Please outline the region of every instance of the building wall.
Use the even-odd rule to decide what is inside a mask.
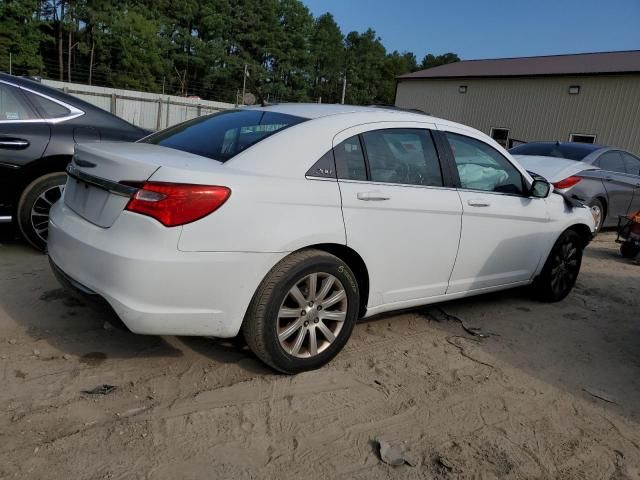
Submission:
[[[525,141],[550,140],[568,141],[570,134],[596,134],[596,143],[618,146],[640,155],[640,73],[627,75],[564,77],[535,77],[476,79],[433,79],[399,80],[395,104],[401,107],[418,108],[433,115],[468,125],[489,134],[492,127],[510,129],[510,138]],[[580,94],[570,95],[568,91],[570,85],[580,85]],[[459,93],[459,85],[467,85],[467,94]]]

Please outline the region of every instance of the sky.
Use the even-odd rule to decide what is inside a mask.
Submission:
[[[463,59],[493,58],[640,49],[640,0],[380,0],[302,0],[316,17],[328,11],[332,13],[344,34],[354,30],[362,32],[370,27],[376,31],[388,51],[412,51],[420,61],[426,53],[442,54],[448,52],[455,52]]]

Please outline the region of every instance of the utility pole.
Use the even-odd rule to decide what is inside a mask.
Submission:
[[[346,87],[347,82],[346,77],[346,72],[345,75],[343,77],[343,86],[342,93],[341,104],[343,104],[345,103]]]
[[[243,79],[242,98],[242,105],[246,104],[245,103],[245,102],[246,80],[247,76],[248,65],[246,63],[244,66]]]

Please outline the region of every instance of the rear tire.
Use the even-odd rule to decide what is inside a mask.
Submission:
[[[33,246],[37,249],[43,251],[46,249],[48,230],[49,211],[52,205],[61,197],[66,181],[66,173],[57,172],[45,175],[37,178],[28,185],[24,190],[19,200],[17,210],[17,216],[18,224],[24,238]]]
[[[280,372],[292,374],[319,368],[335,357],[346,343],[350,336],[359,314],[359,288],[355,276],[347,264],[335,256],[323,251],[310,249],[293,253],[281,261],[269,272],[256,291],[244,319],[242,332],[251,350],[264,362]]]
[[[603,202],[598,199],[594,199],[588,204],[591,210],[594,217],[598,219],[598,222],[595,226],[595,234],[599,233],[604,223],[605,219],[606,213]]]
[[[534,283],[535,290],[539,299],[546,302],[557,302],[565,298],[571,291],[575,284],[580,270],[583,252],[583,248],[584,243],[580,236],[575,232],[570,230],[565,230],[560,236],[555,243],[543,268],[541,273]]]

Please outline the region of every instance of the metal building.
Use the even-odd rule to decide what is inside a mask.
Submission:
[[[472,126],[488,134],[507,147],[523,142],[547,140],[578,141],[616,146],[640,155],[640,50],[615,52],[463,61],[424,70],[398,77],[395,104],[400,107],[420,109],[433,115]]]

